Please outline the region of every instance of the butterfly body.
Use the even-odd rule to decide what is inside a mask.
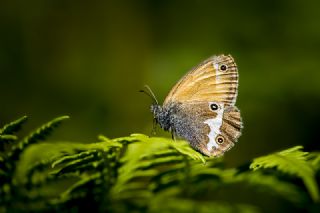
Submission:
[[[181,137],[189,141],[190,145],[197,150],[208,156],[220,156],[233,147],[235,143],[241,134],[242,124],[240,112],[234,105],[237,96],[238,78],[237,68],[232,57],[221,55],[212,57],[190,71],[174,86],[165,100],[162,106],[155,104],[151,106],[151,111],[154,115],[156,121],[164,130],[169,131],[175,136]]]

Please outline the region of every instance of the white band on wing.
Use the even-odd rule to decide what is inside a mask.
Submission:
[[[217,104],[219,106],[217,110],[216,111],[217,115],[216,117],[212,119],[208,119],[203,122],[207,124],[208,124],[210,128],[210,131],[208,135],[209,139],[209,143],[207,145],[207,149],[208,151],[212,151],[213,147],[214,147],[218,148],[219,146],[216,142],[215,140],[218,135],[221,134],[220,129],[221,125],[222,126],[224,107],[223,105]],[[210,108],[210,105],[215,102],[210,102],[209,105]]]

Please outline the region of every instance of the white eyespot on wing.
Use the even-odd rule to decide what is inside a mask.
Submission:
[[[208,135],[209,141],[207,144],[207,149],[210,153],[212,151],[213,147],[214,147],[218,148],[219,146],[216,142],[215,140],[218,135],[221,134],[220,127],[222,126],[224,107],[222,103],[222,105],[215,103],[216,104],[219,106],[217,110],[216,111],[217,115],[216,117],[212,119],[208,119],[204,121],[204,123],[209,125],[210,131]],[[215,102],[209,102],[209,108],[211,104]]]

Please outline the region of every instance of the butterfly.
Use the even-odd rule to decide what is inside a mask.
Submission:
[[[158,104],[156,98],[149,87],[149,92],[156,102],[150,106],[153,114],[155,123],[159,124],[161,128],[172,133],[173,138],[180,137],[188,141],[193,148],[208,156],[219,157],[234,146],[240,136],[243,126],[240,111],[235,105],[238,92],[238,70],[235,62],[231,55],[218,55],[209,58],[189,71],[185,76],[181,78],[171,90],[165,99],[162,106]]]

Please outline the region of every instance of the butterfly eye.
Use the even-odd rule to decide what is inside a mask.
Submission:
[[[216,111],[218,109],[218,105],[214,103],[212,103],[211,105],[210,103],[210,108],[212,111]]]
[[[221,135],[216,138],[216,142],[219,144],[223,144],[224,140],[224,139]]]
[[[222,71],[226,71],[227,69],[227,65],[222,64],[220,67],[221,72]]]

